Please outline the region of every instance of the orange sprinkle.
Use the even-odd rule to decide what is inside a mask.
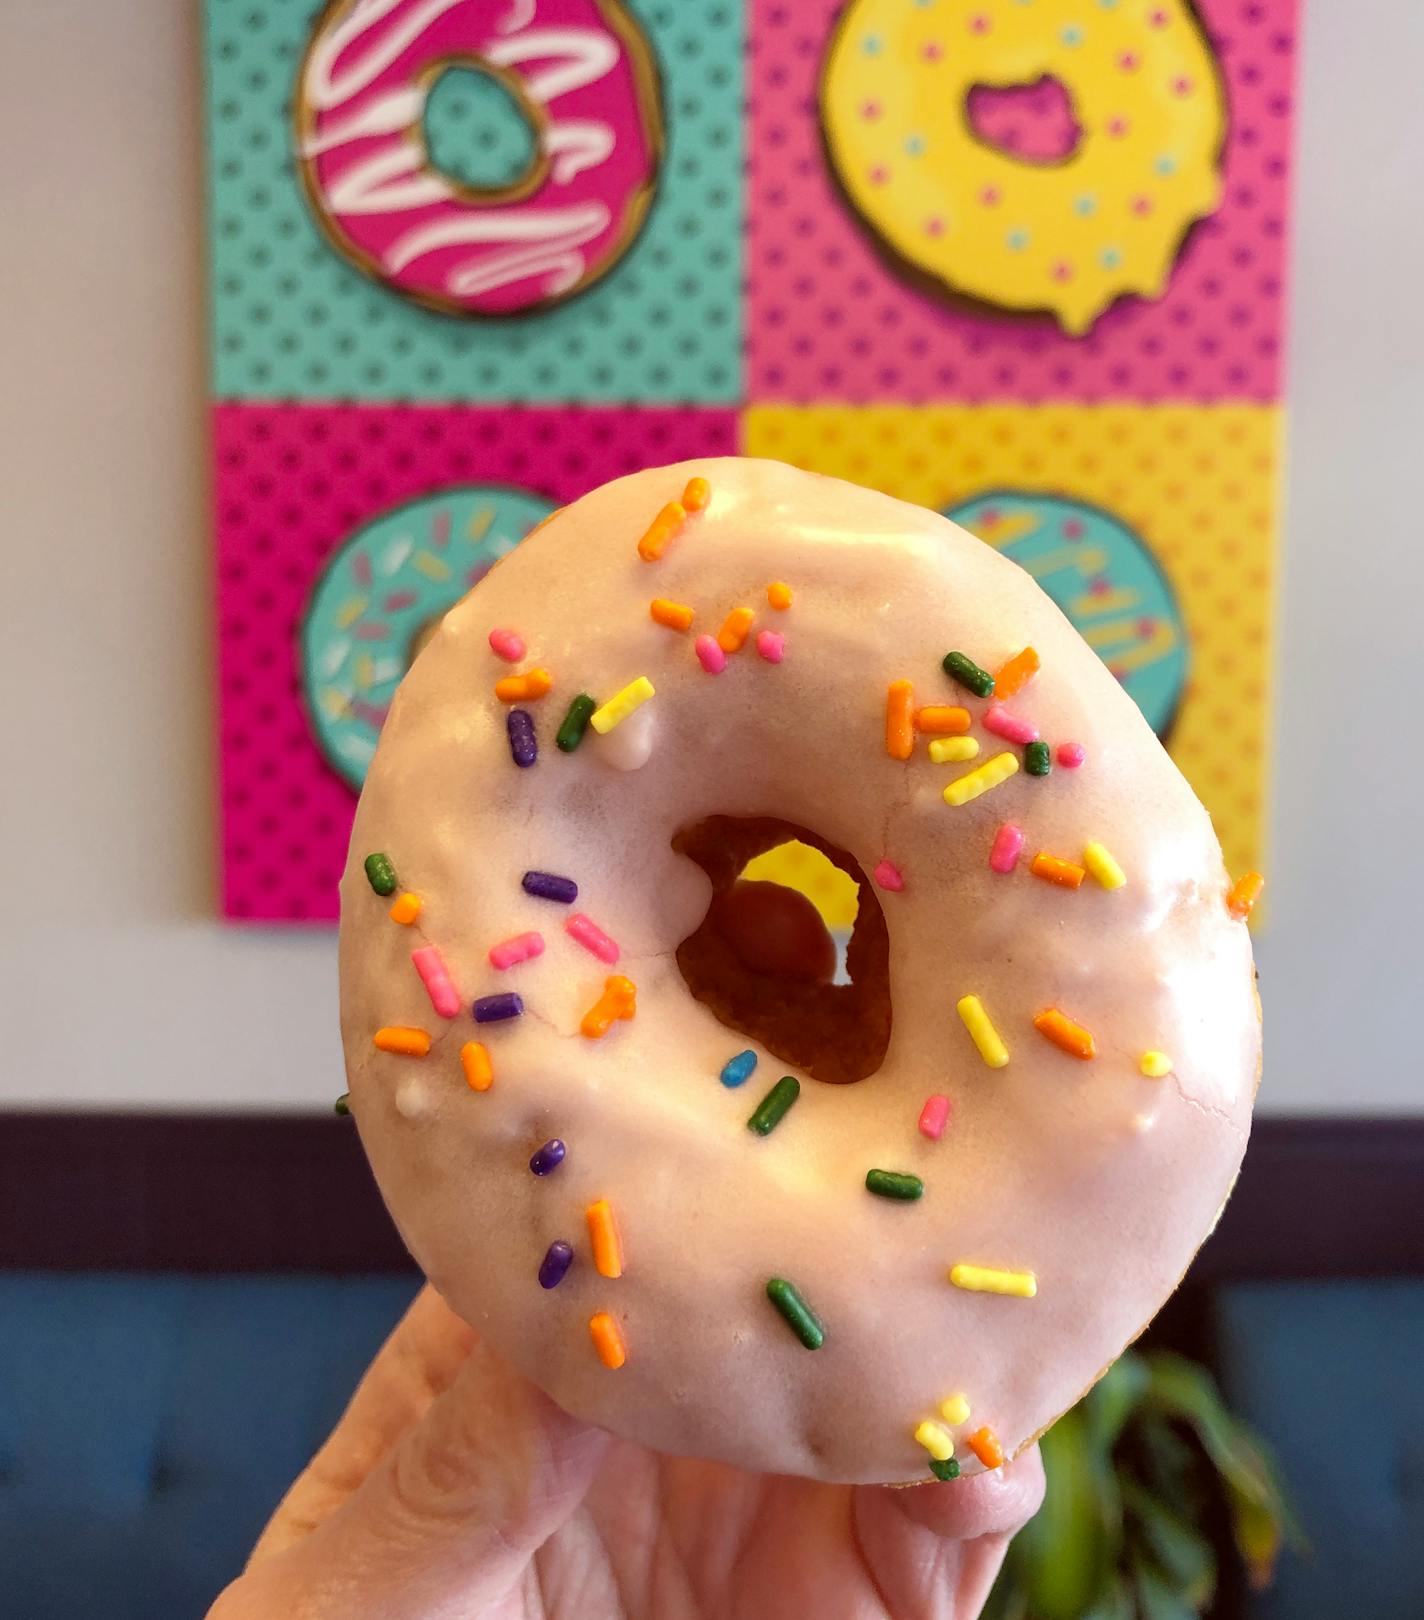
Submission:
[[[431,1037],[426,1031],[417,1028],[398,1026],[380,1028],[373,1037],[374,1046],[380,1051],[400,1055],[423,1057],[430,1051]]]
[[[1000,1467],[1004,1461],[1003,1449],[993,1430],[987,1426],[983,1426],[967,1437],[967,1444],[975,1455],[986,1468],[993,1469]]]
[[[595,1268],[602,1277],[613,1279],[621,1277],[623,1268],[621,1246],[610,1203],[605,1199],[600,1199],[587,1207],[586,1217]]]
[[[1227,897],[1227,907],[1232,916],[1244,920],[1249,916],[1264,887],[1265,879],[1259,872],[1249,871],[1237,879]]]
[[[535,668],[524,674],[508,676],[496,681],[495,694],[500,701],[508,704],[538,699],[550,691],[554,683],[550,672],[543,668]]]
[[[755,617],[754,611],[746,607],[739,607],[732,610],[725,619],[717,635],[717,644],[724,653],[731,654],[740,650],[744,644]]]
[[[583,1036],[592,1039],[598,1039],[605,1035],[615,1020],[631,1020],[636,1014],[636,987],[631,980],[621,975],[613,975],[606,980],[603,994],[584,1016],[580,1026]]]
[[[793,601],[793,593],[791,587],[784,582],[777,581],[768,585],[766,594],[770,606],[775,610],[782,611],[789,609]]]
[[[1032,860],[1030,869],[1035,876],[1069,889],[1077,889],[1082,883],[1086,874],[1085,868],[1075,863],[1056,857],[1045,852],[1039,852]]]
[[[626,1360],[626,1347],[618,1324],[608,1312],[598,1312],[590,1319],[589,1327],[595,1348],[602,1364],[611,1370],[622,1368]]]
[[[398,896],[390,908],[389,915],[394,922],[406,926],[411,925],[420,914],[422,903],[419,896],[409,892],[404,892]]]
[[[706,507],[710,499],[711,490],[709,482],[701,476],[690,479],[684,490],[681,503],[687,512],[699,511]]]
[[[919,733],[934,735],[956,735],[967,733],[972,719],[968,710],[957,706],[936,706],[918,707],[914,712],[914,726]]]
[[[994,696],[996,700],[1006,699],[1016,694],[1031,681],[1040,668],[1040,657],[1031,646],[1023,649],[1007,661],[996,673],[994,679]]]
[[[1039,1014],[1033,1020],[1034,1026],[1054,1044],[1066,1053],[1084,1060],[1093,1058],[1096,1054],[1095,1039],[1089,1031],[1068,1019],[1059,1009],[1051,1008]]]
[[[460,1058],[466,1080],[472,1091],[481,1092],[488,1091],[493,1083],[493,1071],[489,1052],[481,1042],[470,1040],[461,1047]]]
[[[639,542],[638,553],[644,561],[651,562],[660,559],[670,541],[676,536],[687,516],[686,508],[679,502],[671,502],[663,507]]]
[[[650,604],[650,616],[656,622],[676,631],[684,632],[690,628],[694,620],[694,610],[688,605],[664,599],[653,599]]]
[[[888,685],[886,709],[886,749],[891,758],[904,761],[911,757],[913,750],[913,687],[911,681],[897,680]]]

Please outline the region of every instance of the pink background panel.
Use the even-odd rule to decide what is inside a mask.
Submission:
[[[545,409],[227,404],[213,413],[218,577],[223,906],[226,916],[251,921],[333,920],[355,798],[316,751],[300,694],[298,627],[309,592],[330,552],[366,520],[392,506],[453,484],[487,483],[528,487],[562,504],[605,480],[645,466],[737,449],[737,414],[731,410]]]
[[[820,143],[817,97],[822,57],[841,0],[754,0],[751,36],[751,117],[748,269],[750,394],[763,401],[1155,401],[1275,400],[1279,395],[1296,0],[1203,0],[1198,8],[1227,80],[1230,117],[1223,206],[1191,234],[1162,300],[1123,300],[1102,315],[1086,338],[1067,338],[1049,317],[998,317],[957,310],[907,286],[884,263],[833,186]]]

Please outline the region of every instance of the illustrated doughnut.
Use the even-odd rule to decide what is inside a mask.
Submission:
[[[1079,336],[1121,295],[1161,296],[1189,227],[1218,207],[1222,187],[1218,164],[1226,127],[1225,95],[1215,58],[1192,7],[1183,0],[1095,6],[1083,0],[1040,0],[1032,6],[993,5],[986,0],[942,0],[928,7],[905,0],[851,0],[827,49],[820,108],[828,155],[841,188],[874,237],[899,264],[942,291],[1012,312],[1050,311],[1067,334]],[[1065,108],[1068,139],[1057,149],[1023,138],[1010,141],[992,107],[999,96],[1042,101],[1050,91]]]
[[[339,252],[384,285],[431,308],[463,316],[506,316],[549,306],[589,285],[612,269],[641,229],[655,186],[663,142],[659,84],[649,43],[619,0],[333,0],[315,27],[298,80],[295,114],[299,168],[314,215]],[[422,126],[430,91],[447,68],[477,68],[507,90],[531,132],[534,151],[525,172],[505,186],[475,187],[434,168]]]
[[[1077,499],[1017,490],[995,490],[949,508],[945,515],[1026,569],[1054,601],[1133,698],[1160,739],[1167,739],[1181,699],[1188,670],[1187,632],[1171,585],[1143,540],[1115,515]]]
[[[361,786],[393,693],[440,616],[555,507],[553,502],[525,490],[478,485],[449,488],[384,512],[366,524],[336,550],[315,583],[300,628],[300,658],[302,690],[317,743],[328,764],[356,790]]]
[[[447,615],[397,693],[361,797],[341,893],[341,1017],[353,1116],[397,1227],[435,1286],[493,1347],[574,1414],[662,1450],[824,1480],[904,1482],[997,1466],[1079,1397],[1174,1287],[1231,1189],[1244,1149],[1261,1052],[1250,943],[1243,920],[1260,886],[1254,873],[1230,888],[1209,819],[1118,682],[1024,571],[937,514],[772,462],[724,458],[644,471],[602,487],[558,513]],[[749,861],[795,841],[858,885],[843,984],[806,965],[816,909],[795,896],[776,914],[764,882],[750,884],[753,934],[734,917]],[[503,630],[526,643],[516,667],[490,651]]]

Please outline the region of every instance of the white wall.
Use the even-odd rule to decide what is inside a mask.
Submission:
[[[0,769],[0,1104],[324,1106],[341,1087],[331,932],[235,930],[215,923],[210,578],[206,477],[198,44],[190,7],[169,1],[0,0],[0,149],[12,154],[0,192],[0,647],[5,751]],[[1424,881],[1418,830],[1424,798],[1420,599],[1423,594],[1424,217],[1417,178],[1424,141],[1424,8],[1409,0],[1373,7],[1368,28],[1357,0],[1313,0],[1307,14],[1291,359],[1293,421],[1279,658],[1271,921],[1259,950],[1269,1026],[1264,1106],[1274,1110],[1424,1110],[1424,1064],[1418,1032]]]

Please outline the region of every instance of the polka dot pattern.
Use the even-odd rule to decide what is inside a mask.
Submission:
[[[663,0],[634,7],[659,62],[666,113],[667,143],[660,186],[646,225],[619,264],[590,290],[552,309],[503,321],[468,321],[431,312],[380,286],[339,255],[319,231],[300,191],[292,154],[291,99],[304,48],[321,7],[306,0],[207,0],[208,121],[214,388],[220,398],[663,403],[735,403],[743,394],[741,319],[743,7],[732,0]],[[436,105],[436,144],[458,142],[474,99],[454,88]],[[516,151],[517,132],[505,129],[488,152],[471,149],[471,162],[499,165]]]
[[[765,0],[757,9],[750,64],[748,334],[750,394],[757,400],[797,401],[1178,400],[1275,400],[1281,388],[1280,351],[1296,0],[1201,0],[1198,10],[1224,73],[1230,117],[1221,208],[1189,233],[1165,296],[1156,301],[1124,300],[1106,312],[1083,339],[1064,336],[1049,317],[1007,317],[953,306],[899,278],[835,192],[821,146],[817,112],[818,78],[828,36],[843,0]],[[996,139],[1032,149],[1032,106],[1021,104],[982,113]]]
[[[717,410],[564,409],[224,405],[214,409],[221,709],[223,904],[225,915],[244,920],[333,920],[356,795],[318,753],[302,698],[298,627],[315,582],[332,552],[373,515],[449,485],[492,484],[525,488],[560,505],[613,476],[683,458],[736,451],[736,413]]]
[[[759,406],[747,412],[745,450],[868,485],[940,511],[992,491],[1063,492],[1111,512],[1146,542],[1170,582],[1186,627],[1189,649],[1187,680],[1168,750],[1212,814],[1230,871],[1261,868],[1263,812],[1280,417],[1276,408],[1245,404],[1207,408],[1185,406],[795,407]]]

